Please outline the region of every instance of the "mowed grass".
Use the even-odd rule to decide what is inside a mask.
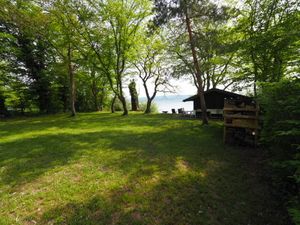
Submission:
[[[224,146],[222,142],[222,123],[213,121],[209,126],[202,127],[198,120],[186,120],[170,115],[152,115],[132,114],[124,118],[120,114],[100,113],[87,113],[71,118],[66,115],[59,115],[33,118],[17,119],[0,122],[0,224],[80,224],[85,225],[94,224],[101,225],[120,224],[199,225],[204,224],[219,225],[283,225],[288,224],[285,215],[272,197],[266,183],[260,177],[260,172],[255,165],[255,150]]]

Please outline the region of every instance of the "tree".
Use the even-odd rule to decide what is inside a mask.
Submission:
[[[76,30],[76,24],[78,24],[78,17],[72,12],[73,2],[70,0],[60,0],[54,2],[53,6],[48,9],[50,13],[51,17],[51,27],[48,38],[48,41],[66,65],[69,78],[70,98],[70,104],[71,116],[75,116],[76,114],[75,104],[76,98],[75,71],[76,67],[76,63],[80,57],[80,39],[78,34],[78,30]]]
[[[193,60],[194,69],[196,77],[196,81],[198,85],[198,94],[201,102],[202,120],[202,124],[208,124],[208,120],[204,95],[203,82],[201,75],[201,72],[197,56],[195,42],[192,29],[191,23],[190,14],[195,6],[192,2],[175,0],[177,1],[168,2],[159,0],[155,0],[155,7],[157,14],[155,22],[159,25],[165,23],[172,18],[177,17],[181,18],[185,22],[189,39],[189,42]]]
[[[299,207],[300,201],[300,194],[299,190],[300,186],[300,152],[299,154],[300,144],[299,140],[300,134],[300,124],[299,120],[300,104],[300,78],[291,78],[289,79],[283,79],[278,82],[272,82],[260,83],[258,90],[258,99],[265,112],[264,115],[264,125],[262,129],[261,140],[265,148],[263,150],[268,152],[270,159],[268,159],[269,165],[273,165],[272,177],[274,178],[276,173],[276,181],[273,189],[287,201],[285,205],[288,209],[290,216],[296,224],[299,219],[300,212]]]
[[[237,69],[235,62],[237,58],[236,49],[237,51],[237,44],[235,40],[235,33],[232,27],[228,25],[234,18],[233,11],[230,7],[225,7],[221,8],[212,2],[206,1],[202,1],[203,4],[195,9],[193,19],[194,29],[193,29],[195,45],[197,52],[198,62],[200,65],[201,76],[203,81],[202,85],[204,90],[208,90],[212,88],[221,88],[226,89],[239,81],[240,76],[236,73]],[[175,62],[175,67],[174,76],[179,78],[192,76],[194,84],[197,88],[198,84],[197,79],[192,57],[191,57],[189,44],[187,40],[186,31],[182,28],[182,24],[177,21],[173,21],[168,24],[167,28],[168,34],[167,38],[171,44],[169,50]]]
[[[131,100],[132,111],[138,111],[139,109],[139,104],[138,95],[136,89],[136,84],[134,80],[131,80],[128,86],[130,92]]]
[[[42,13],[42,9],[31,1],[24,2],[20,1],[8,1],[2,0],[1,2],[0,31],[2,35],[5,48],[1,49],[1,54],[4,60],[10,64],[11,72],[25,85],[29,88],[32,99],[36,99],[36,102],[40,111],[48,113],[51,112],[51,87],[50,79],[45,72],[49,62],[47,59],[49,53],[47,44],[44,40],[44,34],[40,32],[34,32],[36,31],[44,26],[44,18]]]
[[[167,43],[163,41],[163,40],[158,31],[157,31],[152,35],[146,34],[143,40],[143,44],[136,50],[137,54],[136,61],[133,63],[138,72],[138,75],[142,82],[145,92],[147,100],[146,106],[145,113],[151,113],[151,105],[158,92],[173,92],[172,87],[170,84],[171,75],[171,71],[169,67],[170,63],[167,59],[166,49]]]
[[[90,55],[90,58],[80,61],[81,66],[77,70],[77,79],[78,77],[77,86],[77,91],[76,110],[81,111],[102,111],[107,104],[108,97],[111,93],[107,78],[93,63],[92,65],[93,59],[93,55]]]
[[[251,77],[251,79],[254,84],[254,92],[256,96],[256,82],[277,82],[288,74],[293,72],[297,63],[294,62],[299,61],[299,39],[297,35],[299,28],[300,21],[299,6],[293,1],[284,0],[274,1],[262,0],[264,1],[248,0],[243,8],[245,16],[240,19],[238,28],[241,33],[242,41],[241,57],[243,57],[243,63],[247,77]]]
[[[142,28],[142,24],[149,16],[151,12],[151,3],[147,0],[142,0],[136,1],[130,0],[124,1],[109,0],[107,1],[98,1],[94,2],[88,1],[76,7],[77,13],[80,18],[81,25],[85,31],[82,36],[90,46],[95,53],[99,62],[99,67],[107,77],[111,88],[113,92],[121,102],[123,107],[123,115],[128,115],[128,110],[126,104],[126,100],[123,91],[123,81],[128,64],[132,59],[132,52],[136,44],[140,42],[137,40],[139,36],[138,33]]]

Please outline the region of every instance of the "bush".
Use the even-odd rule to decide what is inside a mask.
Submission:
[[[151,107],[151,113],[158,113],[158,107],[156,103],[154,102],[152,102]],[[145,112],[147,103],[145,102],[141,102],[139,105],[139,110]]]
[[[300,103],[300,79],[292,79],[288,80],[284,80],[276,83],[265,83],[261,84],[259,97],[260,103],[264,112],[264,125],[261,137],[261,142],[267,146],[272,157],[272,163],[276,172],[276,184],[277,188],[283,195],[284,199],[288,201],[288,211],[296,224],[300,224],[300,209],[299,211],[300,199],[299,191],[300,183]]]

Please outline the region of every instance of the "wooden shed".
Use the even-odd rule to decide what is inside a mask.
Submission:
[[[204,92],[204,96],[206,104],[207,110],[210,114],[223,114],[224,103],[224,99],[231,99],[240,100],[244,102],[251,102],[253,99],[250,97],[222,90],[214,88],[215,89],[211,89]],[[183,100],[183,102],[192,101],[193,101],[193,107],[195,111],[200,111],[201,109],[200,99],[198,95],[195,95]]]

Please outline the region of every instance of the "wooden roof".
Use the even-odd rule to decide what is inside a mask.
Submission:
[[[225,96],[227,97],[225,98],[239,98],[244,99],[251,100],[252,98],[248,96],[238,94],[231,92],[227,92],[229,91],[222,90],[215,88],[208,90],[204,92],[204,95],[208,95],[212,93],[216,93],[221,94]],[[199,98],[198,95],[193,95],[195,96],[192,96],[183,100],[183,102],[192,101],[193,101]]]

